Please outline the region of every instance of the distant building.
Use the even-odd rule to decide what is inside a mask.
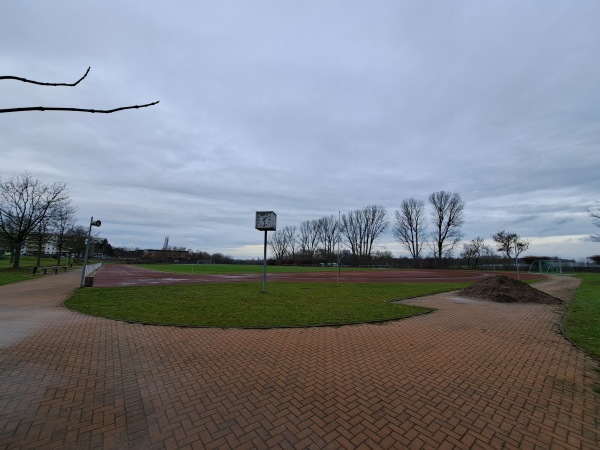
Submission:
[[[186,261],[190,256],[189,250],[160,249],[144,249],[142,258],[146,260],[155,261],[173,262],[180,261]]]
[[[27,239],[21,248],[21,256],[30,256],[37,255],[39,243],[38,239],[34,235],[34,237]],[[48,236],[42,241],[41,252],[42,256],[49,256],[57,254],[56,240],[56,236]]]

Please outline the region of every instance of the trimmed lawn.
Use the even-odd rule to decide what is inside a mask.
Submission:
[[[223,327],[275,327],[332,325],[393,320],[430,311],[430,309],[391,303],[395,300],[412,298],[442,292],[461,289],[470,283],[430,283],[382,284],[360,283],[337,286],[332,283],[285,283],[271,282],[266,293],[262,293],[260,285],[256,283],[204,284],[167,286],[98,288],[77,290],[64,304],[71,309],[87,314],[125,321],[173,325]]]
[[[20,265],[20,269],[13,269],[10,261],[10,257],[7,256],[0,258],[0,285],[2,285],[27,280],[32,278],[32,268],[36,265],[37,259],[36,257],[21,257]],[[41,267],[55,265],[56,260],[51,258],[41,258]]]
[[[0,285],[4,285],[21,281],[27,280],[32,278],[32,267],[25,268],[21,268],[16,270],[9,268],[2,267],[0,270]]]
[[[587,273],[578,275],[583,281],[577,290],[568,310],[564,323],[565,334],[581,347],[597,358],[600,358],[600,274],[592,273]]]

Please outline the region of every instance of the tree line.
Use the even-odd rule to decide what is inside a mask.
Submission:
[[[377,204],[336,216],[332,215],[313,220],[306,220],[298,226],[287,226],[271,234],[268,240],[268,244],[276,261],[299,261],[310,264],[318,260],[332,262],[346,254],[350,264],[369,264],[373,259],[374,245],[389,227],[397,241],[407,250],[417,267],[425,256],[436,260],[439,265],[445,260],[451,257],[463,237],[462,228],[464,217],[465,203],[459,194],[444,191],[430,193],[428,200],[430,209],[428,218],[425,201],[415,198],[409,198],[402,201],[399,209],[395,211],[391,224],[388,218],[386,208]],[[497,245],[497,250],[510,259],[518,257],[521,253],[529,248],[530,242],[513,233],[502,230],[491,236]],[[469,267],[476,267],[482,257],[494,253],[481,236],[463,244],[461,255],[468,263]],[[381,251],[376,255],[381,258]]]
[[[464,212],[465,204],[458,193],[439,191],[428,195],[429,216],[424,200],[412,198],[403,200],[391,223],[383,206],[372,205],[343,214],[326,216],[319,219],[303,221],[299,226],[287,226],[270,234],[268,244],[276,261],[305,262],[325,261],[334,262],[346,257],[349,264],[368,264],[374,256],[391,258],[389,252],[374,251],[374,246],[383,233],[390,228],[394,236],[410,255],[417,268],[424,257],[435,259],[439,264],[451,257],[463,237]],[[26,243],[37,242],[38,260],[41,256],[43,244],[51,237],[56,248],[57,263],[65,252],[80,256],[86,248],[87,229],[75,222],[75,210],[70,201],[66,184],[62,182],[44,184],[27,172],[8,179],[0,179],[0,247],[11,251],[14,269],[19,267],[22,246]],[[507,260],[515,259],[530,246],[530,242],[513,232],[501,230],[492,235],[496,248]],[[460,256],[474,269],[482,257],[493,255],[494,250],[486,244],[483,237],[479,236],[463,244]],[[231,257],[219,254],[211,255],[205,252],[197,252],[196,260],[230,261]],[[116,256],[120,249],[114,250],[105,238],[98,243],[104,253],[110,256]],[[587,210],[594,225],[600,228],[600,207]],[[597,233],[592,239],[600,240]]]
[[[59,265],[64,255],[73,256],[76,260],[83,257],[87,242],[88,228],[76,223],[76,210],[69,199],[67,185],[62,182],[45,184],[27,172],[8,179],[0,179],[0,256],[6,250],[10,251],[13,268],[19,269],[22,251],[25,244],[29,248],[35,247],[38,267],[47,242],[53,243],[55,259]],[[93,236],[90,245],[91,255],[100,254],[105,257],[123,259],[139,262],[148,261],[156,262],[154,257],[150,259],[144,250],[133,250],[111,246],[108,240]],[[233,258],[219,253],[195,252],[186,250],[185,247],[167,247],[159,255],[158,262],[172,262],[177,260],[176,253],[186,253],[186,261],[210,261],[214,263],[231,263]]]

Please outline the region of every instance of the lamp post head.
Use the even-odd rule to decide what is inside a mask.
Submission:
[[[100,220],[96,220],[91,222],[91,226],[101,227],[99,226],[101,226],[101,222]]]

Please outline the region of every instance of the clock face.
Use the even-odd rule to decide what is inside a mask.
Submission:
[[[276,230],[276,214],[272,211],[256,211],[256,219],[255,228],[261,230]]]

